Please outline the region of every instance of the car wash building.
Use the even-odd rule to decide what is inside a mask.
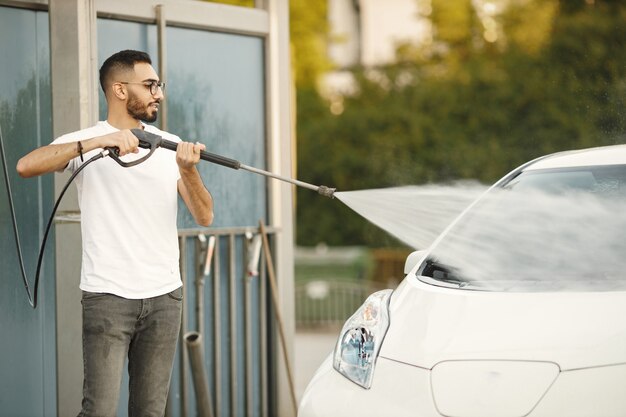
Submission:
[[[240,7],[194,0],[0,0],[0,121],[26,274],[32,288],[40,243],[55,200],[69,178],[64,173],[22,180],[14,170],[19,157],[67,132],[89,127],[106,117],[104,97],[98,86],[98,68],[109,55],[125,48],[148,51],[160,78],[167,86],[157,125],[189,141],[201,141],[210,151],[268,171],[291,177],[292,157],[290,106],[289,24],[287,0],[257,0],[254,7]],[[167,416],[200,416],[191,356],[183,337],[191,332],[199,332],[202,370],[206,373],[211,411],[214,416],[291,416],[295,414],[274,311],[280,310],[288,352],[293,333],[293,273],[292,186],[258,175],[201,162],[198,168],[215,201],[215,220],[211,228],[197,228],[183,203],[179,202],[180,267],[185,289],[181,336],[168,399]],[[7,195],[3,183],[0,202],[0,414],[4,416],[71,416],[79,413],[82,394],[82,362],[80,270],[81,249],[80,214],[73,184],[58,209],[44,256],[36,310],[30,306],[20,270]],[[127,416],[127,377],[123,378],[118,415]],[[259,253],[260,220],[266,227],[270,251]],[[274,269],[278,287],[276,303],[272,302],[269,270]]]

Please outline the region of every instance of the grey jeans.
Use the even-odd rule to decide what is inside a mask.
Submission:
[[[109,294],[82,292],[84,376],[82,410],[78,417],[105,417],[116,416],[125,357],[128,356],[129,390],[129,399],[128,410],[129,417],[160,417],[164,415],[174,356],[179,335],[182,305],[182,287],[167,294],[149,299],[127,299]]]

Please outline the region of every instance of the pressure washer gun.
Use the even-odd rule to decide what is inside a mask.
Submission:
[[[321,195],[326,197],[333,198],[336,188],[331,188],[323,185],[317,186],[302,181],[279,175],[243,164],[239,161],[205,151],[201,151],[200,158],[203,160],[237,170],[242,169],[254,173],[277,179],[289,183],[316,191]],[[138,128],[130,130],[139,140],[139,147],[149,150],[148,154],[137,160],[129,162],[125,162],[120,159],[116,148],[108,148],[110,156],[119,164],[124,167],[134,166],[147,160],[158,147],[161,147],[172,151],[176,151],[178,144],[175,142],[167,140],[157,135]]]

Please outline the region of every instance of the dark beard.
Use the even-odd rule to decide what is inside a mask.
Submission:
[[[155,122],[157,120],[158,112],[154,111],[152,114],[148,113],[148,106],[143,105],[142,101],[137,98],[133,95],[129,95],[129,100],[127,104],[127,111],[130,116],[141,121],[149,123]]]

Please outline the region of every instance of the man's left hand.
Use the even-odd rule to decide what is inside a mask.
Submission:
[[[176,160],[178,165],[180,169],[185,170],[191,169],[199,162],[200,158],[200,152],[206,149],[205,145],[198,142],[194,143],[188,142],[180,142],[177,147],[176,156]]]

